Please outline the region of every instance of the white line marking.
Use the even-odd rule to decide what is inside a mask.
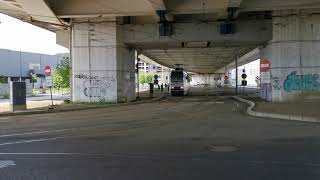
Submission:
[[[6,123],[11,121],[7,119],[9,118],[8,117],[0,117],[0,121],[1,119],[0,123]]]
[[[4,160],[6,161],[0,161],[0,169],[3,168],[11,166],[15,166],[16,165],[14,161],[8,160]]]
[[[8,120],[6,121],[0,121],[0,123],[7,123],[11,121]]]
[[[56,155],[73,156],[99,156],[110,157],[127,158],[135,158],[152,159],[162,159],[162,157],[151,156],[135,155],[130,155],[112,154],[102,154],[84,153],[0,153],[0,155],[15,155],[13,156],[20,155],[54,155],[52,156]]]
[[[20,141],[12,142],[1,143],[0,146],[10,145],[19,144],[31,143],[36,142],[50,141],[53,140],[62,139],[66,137],[56,137],[54,138],[46,138],[40,139],[24,140]]]
[[[40,134],[51,133],[55,132],[59,132],[66,131],[74,129],[75,128],[71,128],[67,129],[62,129],[54,130],[42,131],[30,132],[24,133],[8,134],[4,135],[0,135],[0,138],[8,137],[19,136],[25,135]]]
[[[224,104],[224,102],[216,101],[212,102],[206,102],[209,104]]]
[[[224,104],[224,102],[214,102],[217,104]]]
[[[141,155],[135,155],[115,154],[102,154],[96,153],[98,154],[92,153],[0,153],[0,155],[11,155],[15,156],[20,155],[27,155],[25,156],[34,155],[49,155],[54,156],[58,155],[67,156],[98,156],[109,157],[126,158],[130,158],[149,159],[153,159],[162,160],[165,158],[161,156],[151,155],[152,156]],[[320,163],[308,162],[280,161],[245,161],[243,162],[252,163],[258,165],[264,165],[268,164],[279,165],[285,165],[283,166],[293,165],[319,167],[320,167]],[[207,158],[203,158],[191,157],[191,160],[198,160],[196,161],[203,160],[208,160]],[[13,161],[9,161],[11,165],[16,165]],[[1,160],[0,162],[0,169],[1,167]],[[176,157],[172,157],[170,158],[174,158]],[[176,158],[180,158],[182,157],[178,157]],[[166,157],[169,158],[171,157]]]

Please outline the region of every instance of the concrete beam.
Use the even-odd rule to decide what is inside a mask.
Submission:
[[[243,0],[229,0],[228,8],[229,7],[240,7],[240,5]]]
[[[302,9],[315,9],[320,8],[320,4],[319,0],[267,0],[269,1],[261,0],[244,0],[241,4],[241,11],[264,11],[283,10]]]
[[[57,31],[56,32],[56,44],[57,44],[66,48],[70,49],[70,30],[59,30]]]
[[[154,11],[154,8],[158,8],[162,6],[161,4],[157,6],[154,4],[158,4],[158,0],[151,0],[156,3],[151,4],[148,0],[134,0],[136,1],[128,0],[107,0],[109,1],[101,0],[95,0],[94,2],[85,0],[48,0],[50,3],[50,5],[59,18],[74,18],[97,17],[106,17],[129,16],[142,16],[153,15]]]
[[[163,1],[164,0],[145,0],[147,4],[148,3],[149,3],[155,11],[160,10],[166,10],[166,7]]]
[[[151,59],[143,54],[140,54],[139,57],[141,60],[142,61],[146,63],[155,65],[159,67],[165,68],[169,68],[167,67],[162,65]]]
[[[240,57],[239,56],[238,63],[238,67],[242,66],[258,59],[260,59],[260,48],[258,47],[256,48]],[[226,68],[227,69],[232,69],[236,68],[235,62],[233,62],[224,67],[218,70],[217,72],[224,72]]]
[[[238,21],[236,25],[237,33],[230,35],[221,35],[219,31],[219,23],[200,24],[196,25],[193,23],[174,23],[175,34],[169,37],[159,37],[158,24],[151,24],[135,25],[129,24],[123,26],[124,32],[124,42],[130,46],[137,48],[147,49],[168,48],[179,48],[183,46],[182,44],[186,42],[211,42],[207,44],[210,47],[224,46],[222,47],[231,46],[238,46],[257,45],[265,42],[271,40],[272,36],[272,25],[270,20],[262,20],[258,21]]]
[[[160,21],[160,17],[158,16],[157,11],[164,10],[166,10],[166,7],[164,2],[162,1],[164,0],[145,0],[146,3],[149,4],[154,11],[153,16],[155,18],[156,22],[159,22]]]
[[[51,9],[48,5],[44,0],[16,0],[16,1],[22,9],[30,15],[33,21],[44,22],[57,25],[63,25],[63,23],[59,20]]]

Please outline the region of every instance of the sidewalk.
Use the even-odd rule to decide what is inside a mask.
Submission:
[[[140,101],[124,103],[78,103],[64,104],[63,100],[54,100],[54,105],[53,109],[48,109],[52,107],[51,104],[51,100],[31,100],[27,101],[27,110],[14,112],[10,112],[10,106],[9,102],[4,102],[0,103],[0,116],[13,116],[17,115],[38,114],[60,112],[62,112],[73,111],[91,109],[104,108],[122,106],[137,104],[144,103],[153,102],[162,99],[165,95],[167,93],[159,93],[161,92],[154,93],[153,98],[149,98],[149,93],[145,92],[140,92],[140,97],[141,97]]]
[[[260,112],[283,114],[297,116],[304,116],[318,118],[320,119],[320,100],[312,100],[296,102],[276,103],[266,102],[259,100],[254,99],[256,100],[252,100],[256,103],[256,107],[253,110]]]
[[[27,101],[27,108],[28,110],[39,109],[48,109],[49,106],[51,106],[51,100],[34,100],[32,101]],[[0,105],[0,113],[10,112],[10,102],[1,102]],[[53,103],[56,106],[63,104],[63,100],[54,100]]]

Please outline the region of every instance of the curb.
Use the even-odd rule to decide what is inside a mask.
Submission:
[[[163,96],[157,97],[149,100],[132,102],[126,103],[111,104],[107,106],[101,106],[85,107],[81,107],[66,109],[62,109],[44,110],[34,110],[28,111],[16,112],[0,113],[0,117],[16,116],[27,115],[43,114],[56,113],[68,112],[85,110],[96,109],[102,109],[106,108],[119,107],[133,105],[149,103],[163,100],[165,98],[164,94]]]
[[[291,115],[281,114],[271,113],[259,112],[252,110],[256,105],[255,103],[246,99],[241,98],[236,96],[233,96],[233,98],[241,102],[249,105],[249,106],[246,111],[247,114],[252,116],[261,117],[265,117],[269,118],[280,119],[296,121],[309,122],[316,123],[320,123],[320,119],[315,118],[301,115],[302,116],[296,115]]]

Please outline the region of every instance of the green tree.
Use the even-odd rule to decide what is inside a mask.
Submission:
[[[62,63],[58,65],[53,75],[53,79],[54,87],[57,88],[69,88],[70,86],[70,69],[71,71],[70,61],[68,57],[64,58],[63,59],[61,62]]]
[[[146,82],[146,76],[144,72],[139,72],[139,84],[145,84]]]
[[[153,81],[153,77],[154,75],[150,73],[139,72],[139,83],[141,84],[152,83]]]
[[[7,83],[7,77],[1,75],[0,78],[0,84],[4,84]]]
[[[153,83],[153,76],[155,75],[148,73],[146,75],[146,83]]]
[[[60,75],[55,72],[54,71],[53,78],[53,84],[54,88],[61,89],[59,88],[63,87],[63,84],[61,75]]]

